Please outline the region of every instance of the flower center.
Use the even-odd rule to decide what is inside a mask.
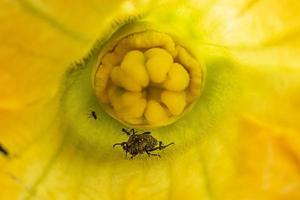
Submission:
[[[155,127],[169,124],[179,119],[192,104],[199,97],[203,83],[203,68],[198,62],[187,50],[177,43],[167,34],[154,31],[145,31],[132,34],[123,38],[110,50],[103,54],[98,68],[95,75],[94,87],[96,91],[96,95],[106,111],[113,117],[126,125],[133,127]]]

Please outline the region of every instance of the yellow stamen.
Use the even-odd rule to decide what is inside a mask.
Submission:
[[[121,64],[121,69],[126,72],[129,76],[138,82],[142,87],[146,87],[149,83],[149,78],[144,63],[145,63],[145,59],[144,54],[140,51],[134,50],[129,52],[128,52],[125,56]]]
[[[155,83],[160,83],[164,81],[169,70],[170,69],[173,62],[173,58],[172,57],[167,51],[160,48],[153,48],[149,50],[148,50],[144,53],[147,60],[145,64],[149,74],[151,81]]]
[[[122,107],[119,112],[119,113],[123,113],[126,115],[130,117],[137,118],[142,117],[147,102],[145,98],[143,97],[142,93],[126,92],[122,95],[121,100]]]
[[[103,54],[100,66],[96,72],[94,85],[96,90],[96,94],[106,111],[112,116],[127,125],[134,126],[151,126],[160,126],[171,123],[183,115],[201,93],[203,72],[202,66],[182,47],[174,42],[171,37],[166,34],[153,31],[146,31],[130,35],[122,39],[108,52]]]
[[[135,80],[131,78],[128,74],[119,67],[114,67],[111,72],[110,76],[113,83],[118,86],[130,91],[136,92],[140,92],[142,88],[140,84]]]
[[[189,75],[186,69],[181,65],[177,63],[173,63],[169,71],[168,70],[167,78],[163,84],[164,88],[168,90],[175,91],[182,91],[186,89],[189,83],[190,79],[189,80]]]
[[[183,111],[186,105],[185,94],[184,92],[179,92],[163,91],[161,95],[161,99],[162,103],[164,103],[167,107],[171,113],[172,114],[176,116],[181,114]]]
[[[147,106],[145,112],[145,117],[150,124],[155,124],[165,122],[168,118],[168,114],[166,110],[159,104],[160,103],[154,100],[149,100],[147,104]]]

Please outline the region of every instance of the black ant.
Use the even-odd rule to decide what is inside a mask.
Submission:
[[[97,120],[97,116],[96,112],[92,110],[89,114],[89,118],[94,118],[92,119]]]
[[[10,155],[9,154],[9,153],[0,143],[0,153],[1,153],[6,156]]]

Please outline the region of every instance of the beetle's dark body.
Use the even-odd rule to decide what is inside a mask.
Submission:
[[[155,150],[161,150],[174,143],[171,143],[167,145],[162,145],[164,144],[160,141],[158,142],[151,134],[151,132],[145,132],[141,134],[136,134],[136,132],[133,128],[129,131],[125,130],[127,129],[122,129],[122,131],[129,135],[129,138],[127,142],[117,143],[113,145],[114,148],[117,144],[118,145],[122,146],[123,150],[127,153],[131,154],[131,158],[135,157],[136,155],[146,153],[150,156],[151,155],[156,156],[160,156],[159,154],[155,154],[149,153]]]
[[[132,155],[142,154],[148,150],[150,151],[152,149],[158,144],[157,140],[150,135],[148,134],[143,134],[137,135],[135,134],[130,136],[127,142],[128,149],[128,153],[129,153]]]

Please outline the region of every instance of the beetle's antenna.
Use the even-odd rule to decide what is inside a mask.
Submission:
[[[130,132],[129,132],[124,128],[122,128],[122,131],[128,135],[128,136],[131,135]]]
[[[136,130],[132,128],[130,131],[131,131],[133,135],[137,133],[139,131],[136,131]]]

